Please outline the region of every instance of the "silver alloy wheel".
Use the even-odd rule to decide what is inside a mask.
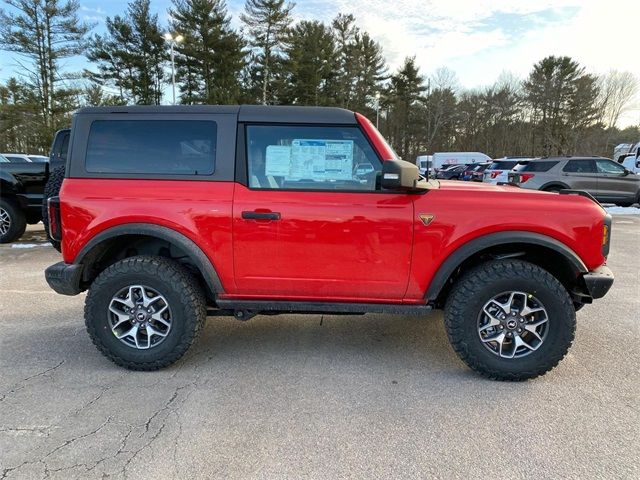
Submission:
[[[548,315],[544,306],[537,298],[530,294],[518,291],[508,291],[499,294],[490,299],[483,307],[478,316],[478,334],[483,345],[491,352],[503,358],[521,358],[531,353],[539,348],[545,340],[548,332]]]
[[[133,348],[140,349],[147,349],[152,348],[162,343],[169,333],[171,328],[172,316],[170,307],[165,297],[155,290],[143,285],[133,285],[124,288],[113,296],[108,307],[108,315],[112,332],[123,343]]]
[[[6,235],[9,231],[11,227],[11,219],[9,214],[5,209],[0,207],[0,235]]]

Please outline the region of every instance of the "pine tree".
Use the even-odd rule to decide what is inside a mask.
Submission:
[[[355,71],[355,76],[353,84],[353,97],[350,104],[350,108],[371,115],[375,115],[375,97],[382,89],[383,82],[388,79],[387,70],[381,46],[371,38],[367,32],[358,32],[355,37],[354,52],[354,63],[357,67]]]
[[[533,69],[524,85],[525,97],[532,111],[531,122],[536,126],[532,131],[539,136],[532,139],[534,146],[539,145],[544,154],[565,154],[576,145],[574,130],[586,128],[596,119],[598,112],[596,100],[598,96],[597,79],[593,76],[585,73],[585,69],[569,57],[561,57],[549,56],[534,65]]]
[[[178,75],[183,103],[231,104],[238,103],[241,98],[240,74],[245,62],[244,41],[231,27],[224,0],[173,0],[173,7],[170,12],[173,20],[171,26],[174,31],[184,37],[183,41],[176,46]]]
[[[285,45],[287,30],[291,22],[291,12],[294,7],[293,3],[285,3],[285,0],[247,0],[245,7],[245,12],[241,15],[241,19],[248,29],[249,43],[253,50],[250,78],[257,87],[258,97],[263,104],[274,103],[278,102],[278,94],[281,74],[283,49]]]
[[[122,101],[140,104],[161,104],[164,74],[164,66],[168,58],[166,46],[163,39],[157,15],[150,12],[150,0],[133,0],[128,6],[126,15],[106,19],[107,34],[104,36],[96,35],[92,40],[88,56],[89,60],[98,63],[98,73],[90,73],[91,77],[104,84],[112,84],[119,90]]]
[[[92,26],[79,20],[78,15],[79,3],[75,0],[63,2],[58,0],[4,0],[11,10],[0,10],[0,49],[16,53],[19,69],[27,79],[27,84],[35,91],[42,127],[46,130],[45,138],[49,138],[58,127],[66,122],[68,99],[75,94],[75,90],[66,86],[67,82],[74,79],[76,75],[63,71],[61,64],[63,60],[83,53],[85,46],[85,37]],[[24,64],[20,59],[27,60]]]
[[[338,68],[336,76],[336,85],[337,93],[336,104],[344,108],[352,108],[351,104],[355,93],[354,86],[360,65],[358,65],[359,55],[356,44],[356,39],[359,34],[359,29],[354,25],[355,21],[355,17],[351,14],[344,14],[340,13],[332,22],[332,27],[335,33],[337,61]]]
[[[415,57],[407,57],[398,72],[391,77],[389,86],[384,95],[385,99],[385,107],[388,111],[384,129],[402,158],[411,159],[416,153],[420,146],[420,130],[424,123],[420,121],[420,117],[424,118],[424,100],[421,96],[425,89],[424,79],[420,74],[419,70],[415,63]]]
[[[285,103],[292,103],[304,105],[335,105],[338,90],[336,82],[337,58],[337,50],[334,37],[330,28],[317,21],[302,21],[291,30],[288,39],[285,62],[287,77],[287,84],[284,96]]]

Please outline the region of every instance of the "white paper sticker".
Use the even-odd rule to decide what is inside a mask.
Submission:
[[[270,176],[278,176],[287,177],[290,175],[291,163],[291,146],[285,146],[269,145],[266,150],[265,175]]]
[[[353,180],[353,141],[346,140],[294,139],[291,145],[291,169],[288,179],[294,180],[305,179],[321,181],[332,180]]]

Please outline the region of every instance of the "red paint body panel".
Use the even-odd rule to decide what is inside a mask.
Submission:
[[[584,197],[525,190],[519,188],[451,181],[440,181],[441,187],[417,198],[415,205],[416,218],[419,214],[434,214],[434,220],[427,226],[416,223],[414,251],[410,281],[406,296],[410,299],[422,298],[439,267],[455,250],[471,240],[492,233],[504,231],[522,231],[538,233],[558,240],[576,253],[589,269],[595,269],[605,262],[601,246],[605,212],[599,205]]]
[[[199,246],[214,265],[224,286],[233,285],[233,256],[231,226],[234,182],[151,180],[88,179],[66,178],[61,189],[61,216],[64,229],[62,249],[64,261],[71,264],[85,244],[102,231],[115,226],[130,223],[146,223],[165,226],[183,234]]]
[[[371,142],[374,148],[382,160],[396,159],[397,157],[395,153],[391,148],[384,138],[371,122],[370,120],[360,113],[355,113],[356,119],[358,122],[365,135]]]
[[[412,196],[403,194],[328,192],[267,190],[251,190],[238,184],[235,190],[233,215],[235,283],[239,295],[265,295],[274,298],[306,298],[357,299],[361,301],[401,301],[406,291],[409,274],[414,223]],[[278,221],[242,219],[242,211],[279,212],[282,218]]]

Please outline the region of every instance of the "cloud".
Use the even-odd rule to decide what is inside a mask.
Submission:
[[[356,17],[357,25],[371,34],[381,45],[391,70],[395,70],[407,56],[414,56],[423,74],[430,74],[443,65],[456,71],[463,87],[472,88],[493,83],[503,71],[510,71],[522,78],[527,76],[534,63],[548,55],[568,55],[580,62],[590,73],[603,73],[609,69],[628,70],[640,77],[640,69],[637,65],[637,36],[628,20],[640,18],[640,2],[635,0],[461,0],[305,0],[298,2],[294,10],[295,19],[317,19],[328,22],[339,13],[351,13]],[[627,122],[637,124],[639,112],[635,111]]]
[[[81,5],[80,8],[81,11],[86,12],[90,14],[97,14],[101,16],[105,16],[106,15],[106,11],[100,7],[92,8],[85,5]]]

